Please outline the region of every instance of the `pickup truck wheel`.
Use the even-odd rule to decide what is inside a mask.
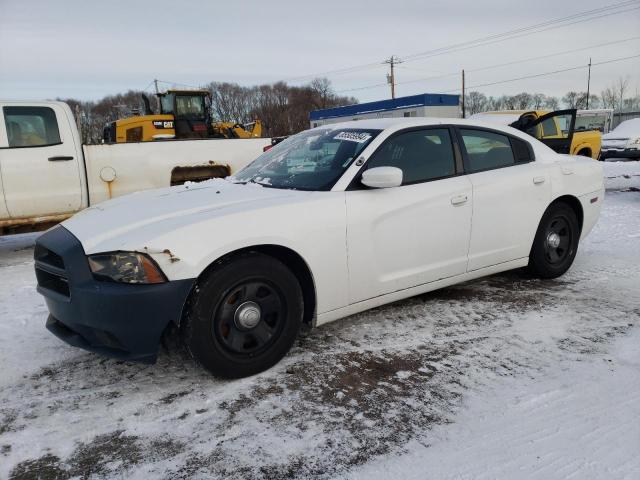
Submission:
[[[239,378],[258,373],[271,367],[288,352],[296,338],[302,322],[304,309],[302,290],[295,275],[280,261],[270,256],[252,252],[222,263],[201,279],[187,306],[181,329],[183,341],[191,356],[214,375],[227,378]]]
[[[550,206],[542,217],[530,252],[528,268],[532,274],[541,278],[556,278],[565,273],[571,266],[577,252],[580,231],[577,217],[573,209],[564,203],[557,203]]]

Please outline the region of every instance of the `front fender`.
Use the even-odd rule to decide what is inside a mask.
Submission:
[[[236,251],[257,246],[271,245],[286,248],[296,253],[307,265],[315,282],[318,313],[345,306],[348,300],[348,276],[346,243],[346,217],[343,193],[329,194],[317,203],[310,202],[303,205],[291,204],[280,205],[272,211],[244,212],[188,225],[154,238],[144,246],[136,248],[152,256],[169,279],[174,280],[199,277],[209,266],[222,257]]]

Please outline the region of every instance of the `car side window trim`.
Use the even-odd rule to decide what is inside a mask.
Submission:
[[[463,160],[464,174],[471,174],[506,168],[509,168],[534,162],[535,160],[535,153],[529,141],[519,137],[500,130],[469,125],[454,125],[455,135],[460,148]],[[515,159],[515,152],[513,146],[513,140],[524,142],[528,149],[530,159],[527,161],[514,161],[514,164],[510,165],[494,167],[472,171],[470,165],[470,161],[468,155],[462,136],[461,130],[476,130],[481,132],[485,132],[503,136],[509,139],[511,149]]]
[[[454,158],[454,165],[455,173],[451,175],[406,183],[397,188],[446,179],[456,177],[464,174],[463,159],[456,135],[453,125],[447,124],[438,125],[416,126],[402,129],[393,133],[382,142],[368,157],[351,181],[345,191],[365,189],[361,184],[362,173],[368,168],[369,161],[390,142],[400,135],[415,131],[436,130],[448,130],[449,136],[451,141]]]

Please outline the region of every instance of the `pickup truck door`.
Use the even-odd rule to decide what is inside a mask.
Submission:
[[[511,126],[520,130],[532,136],[548,146],[558,153],[567,154],[571,153],[571,146],[575,129],[575,125],[577,109],[567,109],[554,111],[534,119],[531,114],[536,112],[528,112],[524,114],[515,122]]]
[[[374,152],[363,169],[387,166],[400,168],[403,172],[403,184],[397,187],[381,189],[360,188],[359,177],[356,177],[357,186],[346,191],[348,261],[350,280],[350,302],[354,303],[382,295],[465,273],[471,226],[472,202],[471,184],[466,176],[460,175],[452,143],[452,130],[446,127],[413,129],[394,134]]]
[[[2,114],[3,120],[0,124],[4,130],[0,146],[0,169],[6,205],[10,218],[43,217],[73,213],[82,207],[82,187],[84,171],[81,169],[82,151],[76,131],[68,110],[57,104],[43,104],[23,105],[7,103],[2,105]]]

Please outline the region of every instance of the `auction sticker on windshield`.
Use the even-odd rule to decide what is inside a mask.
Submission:
[[[366,132],[354,132],[344,131],[337,134],[334,138],[334,140],[342,140],[355,142],[359,143],[363,143],[367,141],[371,138],[371,134]]]

